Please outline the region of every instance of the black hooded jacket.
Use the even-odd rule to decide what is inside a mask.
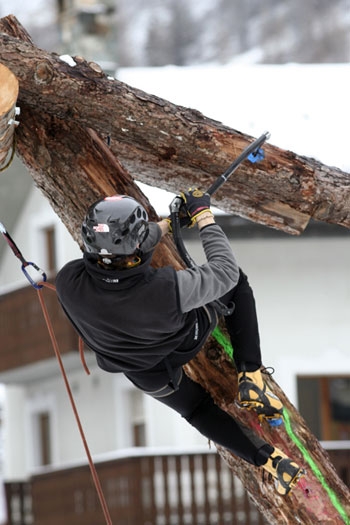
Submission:
[[[84,341],[96,353],[98,365],[107,371],[131,373],[153,369],[167,357],[172,367],[181,366],[190,360],[199,350],[209,334],[210,325],[205,305],[221,297],[238,283],[239,270],[226,236],[218,225],[214,224],[201,229],[200,235],[208,262],[194,269],[176,270],[170,267],[155,269],[150,266],[152,252],[147,253],[138,267],[120,271],[103,269],[97,264],[95,259],[85,252],[83,259],[71,261],[57,274],[56,285],[58,297],[66,314]],[[153,236],[159,240],[159,230]],[[153,230],[159,227],[153,222]]]

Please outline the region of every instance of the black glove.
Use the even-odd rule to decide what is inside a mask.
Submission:
[[[191,220],[191,225],[194,225],[200,215],[206,212],[210,212],[210,195],[197,188],[191,189],[191,188],[186,192],[181,192],[180,195],[184,201],[187,212]]]
[[[179,220],[180,228],[189,227],[191,226],[192,222],[190,217],[188,214],[187,209],[185,203],[184,203],[180,206],[179,213]],[[171,215],[164,219],[169,223],[169,232],[173,234]]]

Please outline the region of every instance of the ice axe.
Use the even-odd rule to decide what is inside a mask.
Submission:
[[[258,138],[245,148],[242,152],[232,163],[223,174],[220,175],[206,191],[208,194],[213,195],[229,178],[236,170],[243,161],[247,159],[254,163],[264,159],[264,153],[261,147],[270,136],[270,132],[265,132]],[[176,196],[171,203],[169,207],[174,241],[179,252],[185,264],[190,268],[194,268],[196,264],[188,253],[183,241],[181,234],[180,219],[180,209],[184,203],[183,199],[179,196]]]

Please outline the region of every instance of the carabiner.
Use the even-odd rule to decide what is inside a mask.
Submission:
[[[26,269],[28,266],[32,266],[36,271],[40,273],[42,278],[41,281],[46,282],[47,278],[47,277],[46,273],[35,264],[36,263],[25,261],[22,265],[21,267],[22,271],[27,279],[33,287],[37,289],[42,289],[43,285],[38,284],[30,275]]]

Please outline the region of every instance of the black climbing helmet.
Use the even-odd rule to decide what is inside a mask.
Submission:
[[[123,195],[116,195],[103,198],[91,205],[82,224],[82,237],[86,252],[103,256],[108,255],[127,256],[135,253],[139,247],[148,235],[148,216],[146,210],[134,198]]]

